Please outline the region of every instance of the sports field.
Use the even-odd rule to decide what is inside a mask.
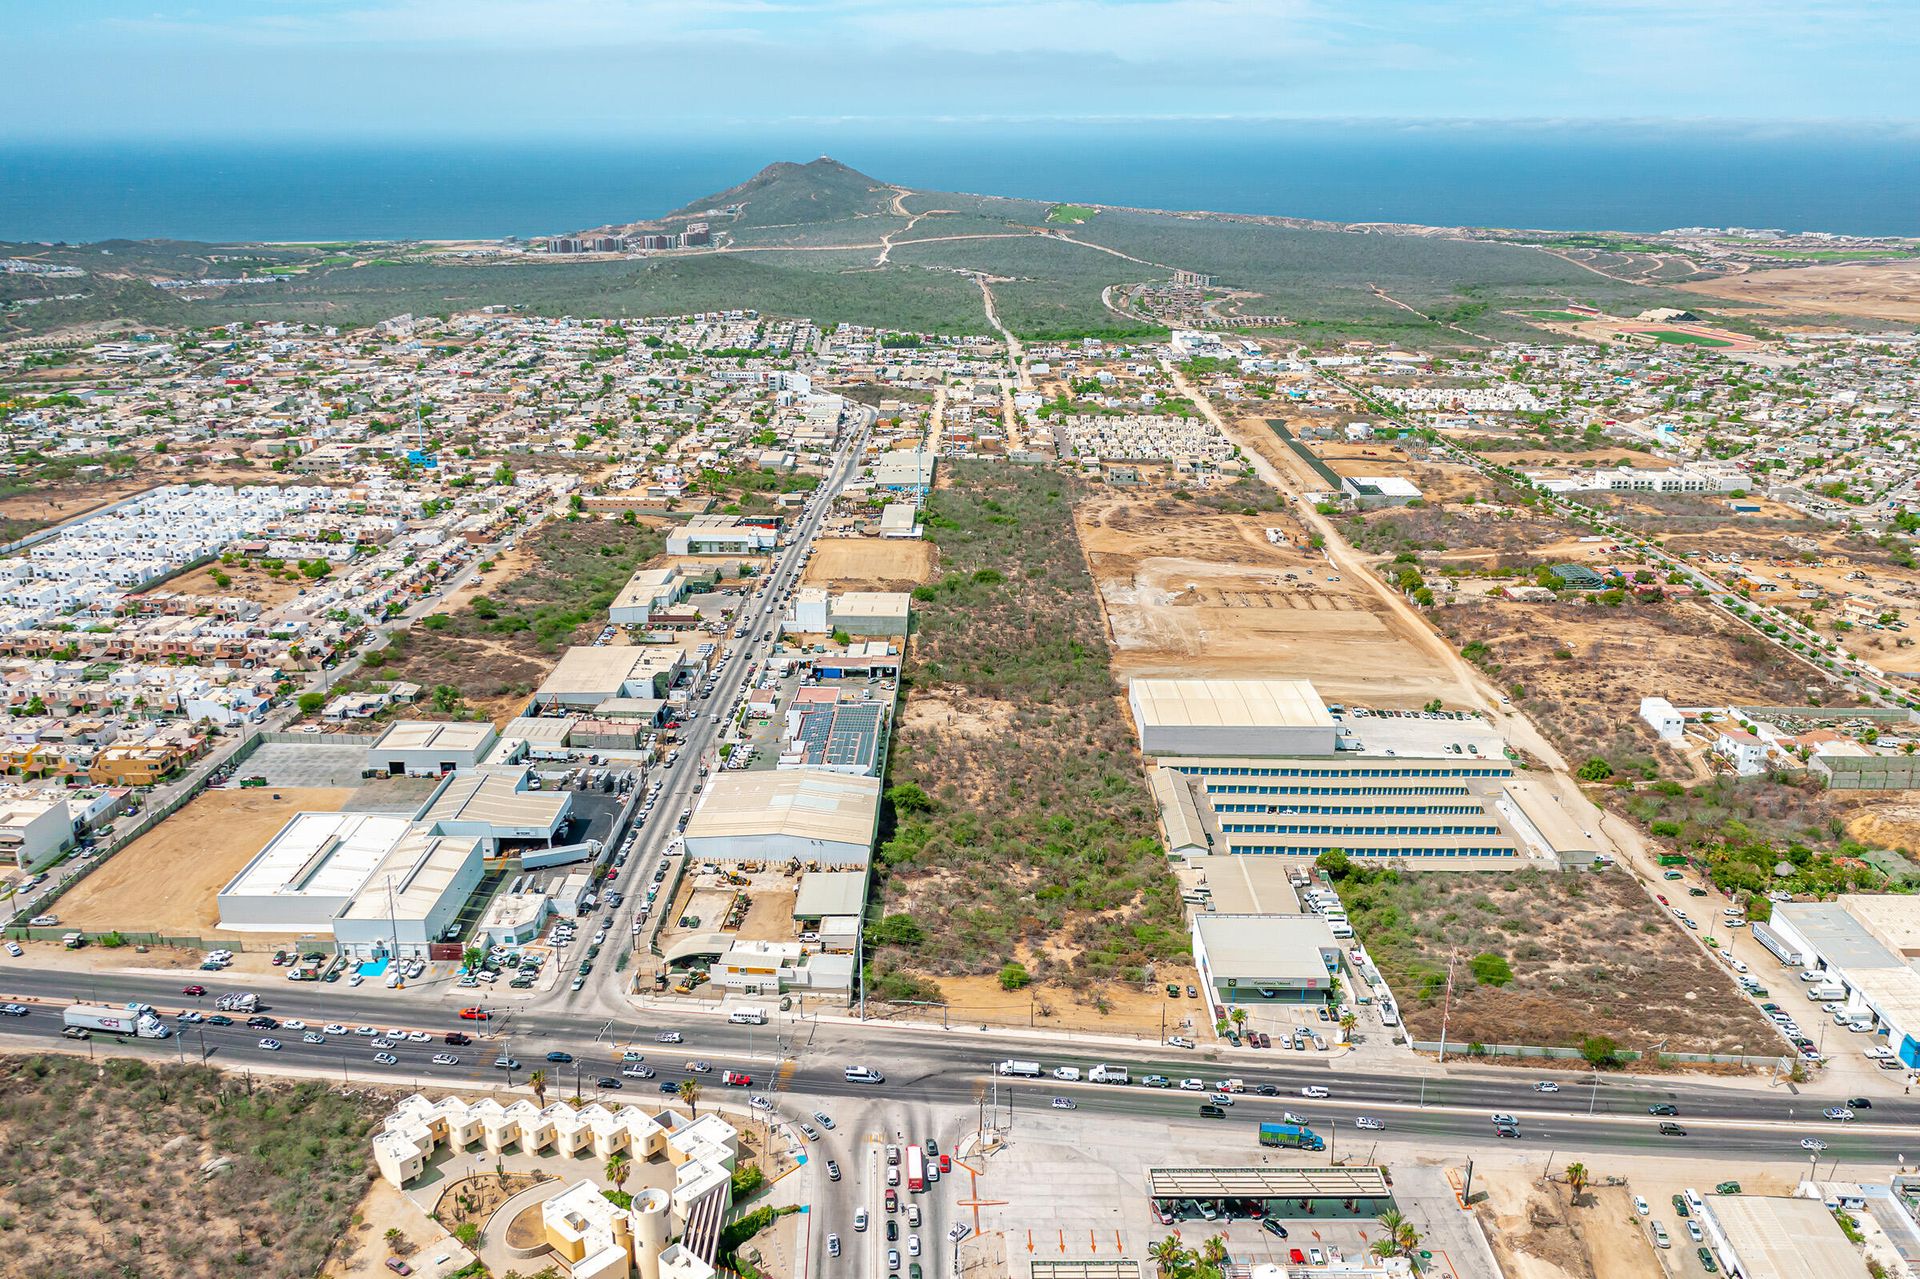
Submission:
[[[1663,343],[1712,347],[1728,347],[1734,345],[1732,341],[1694,332],[1675,330],[1646,330],[1644,335]]]
[[[213,937],[219,935],[216,895],[294,812],[302,811],[339,811],[357,792],[348,788],[283,789],[209,789],[119,853],[58,901],[57,911],[63,923],[88,931],[153,932],[171,936]]]

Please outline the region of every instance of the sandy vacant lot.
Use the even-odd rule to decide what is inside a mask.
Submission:
[[[905,589],[931,580],[934,568],[934,549],[931,543],[912,539],[824,538],[815,542],[815,553],[802,578],[808,584],[847,589]]]
[[[1676,286],[1684,290],[1732,300],[1785,308],[1804,313],[1866,316],[1905,321],[1920,320],[1920,267],[1905,263],[1819,265],[1765,270]]]
[[[269,608],[295,598],[305,588],[313,584],[296,570],[285,572],[278,578],[271,577],[263,568],[244,563],[230,566],[208,565],[170,579],[154,589],[159,592],[214,596],[239,596]],[[223,573],[231,583],[223,588],[211,575],[216,571]]]
[[[1402,635],[1371,593],[1350,579],[1334,582],[1324,557],[1297,544],[1271,545],[1263,532],[1278,516],[1243,516],[1191,510],[1170,518],[1141,508],[1136,500],[1123,495],[1096,497],[1077,508],[1076,520],[1089,563],[1098,581],[1117,676],[1159,675],[1311,678],[1324,696],[1387,705],[1461,695],[1452,676]]]
[[[236,936],[219,932],[216,894],[296,811],[339,811],[356,792],[340,789],[208,790],[116,856],[59,901],[62,921],[86,930],[117,930],[203,937]]]

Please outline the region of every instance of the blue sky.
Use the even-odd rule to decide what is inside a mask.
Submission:
[[[625,139],[656,130],[741,132],[765,126],[1166,119],[1668,120],[1854,124],[1905,129],[1920,121],[1920,31],[1909,5],[1866,0],[1038,0],[206,0],[193,6],[119,0],[48,0],[6,6],[7,75],[0,79],[0,138],[565,135]]]

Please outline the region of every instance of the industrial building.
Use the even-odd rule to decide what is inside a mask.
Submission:
[[[1844,1012],[1858,1016],[1870,1041],[1883,1044],[1909,1069],[1920,1069],[1920,899],[1905,895],[1845,894],[1830,902],[1792,902],[1775,904],[1770,919],[1750,926],[1754,939],[1784,963],[1822,974],[1844,991]]]
[[[1307,681],[1135,679],[1129,691],[1144,753],[1155,757],[1148,776],[1169,853],[1187,859],[1213,854],[1269,854],[1310,858],[1335,848],[1359,858],[1392,858],[1397,865],[1455,865],[1466,859],[1493,859],[1513,865],[1579,856],[1580,828],[1543,807],[1519,782],[1500,735],[1478,716],[1426,712],[1397,714],[1326,705]]]
[[[696,665],[685,646],[675,644],[631,646],[577,646],[569,648],[533,696],[535,704],[544,709],[568,708],[587,711],[612,698],[660,698],[678,680],[694,671]]]
[[[616,597],[609,609],[609,621],[617,625],[647,625],[654,615],[681,602],[686,596],[689,585],[676,566],[660,569],[641,569],[635,572]]]
[[[542,843],[551,847],[569,819],[573,799],[572,792],[531,790],[531,770],[523,769],[460,773],[445,779],[421,811],[420,821],[440,834],[472,836],[481,840],[490,856],[508,844]]]
[[[367,769],[396,776],[438,776],[477,766],[498,739],[492,724],[485,722],[463,723],[400,720],[387,727],[367,752]]]
[[[747,523],[737,516],[718,514],[703,514],[694,516],[668,534],[666,548],[668,554],[687,556],[716,555],[737,555],[748,556],[768,553],[778,545],[778,530],[768,525]]]
[[[294,815],[217,895],[222,929],[282,933],[324,933],[413,826],[405,816],[375,813],[301,812]]]
[[[1849,1241],[1831,1211],[1819,1198],[1713,1194],[1704,1196],[1700,1221],[1726,1275],[1733,1279],[1832,1279],[1836,1276],[1866,1274],[1860,1251]]]
[[[819,768],[804,768],[720,773],[710,783],[685,832],[687,853],[693,859],[789,861],[846,867],[865,867],[869,862],[879,814],[880,779],[849,775]]]
[[[1236,680],[1136,678],[1130,682],[1129,699],[1143,753],[1151,756],[1236,755],[1332,755],[1337,741],[1334,721],[1312,684],[1302,680],[1274,679]]]
[[[827,634],[838,632],[861,637],[903,637],[907,634],[910,615],[910,595],[905,592],[849,592],[833,595],[823,588],[807,587],[797,591],[791,613],[783,622],[783,629],[802,634]]]
[[[383,957],[427,958],[429,944],[450,939],[446,934],[482,879],[482,841],[468,836],[439,836],[412,829],[390,847],[331,926],[338,950],[354,959],[367,960]]]
[[[1209,998],[1218,1006],[1265,1002],[1325,1003],[1341,959],[1341,943],[1334,938],[1326,920],[1319,915],[1231,914],[1200,912],[1192,920],[1194,960]]]

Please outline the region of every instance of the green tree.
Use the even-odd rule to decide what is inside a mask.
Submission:
[[[1320,853],[1315,860],[1316,868],[1326,873],[1336,881],[1343,879],[1352,871],[1352,860],[1343,849],[1333,848]]]
[[[299,710],[303,715],[313,715],[322,709],[327,700],[326,696],[323,692],[315,691],[308,691],[299,695],[296,703]]]
[[[1028,986],[1032,979],[1027,969],[1017,961],[1010,961],[1000,969],[999,982],[1003,990],[1014,991]]]
[[[925,813],[933,810],[934,803],[921,786],[910,781],[891,786],[886,793],[886,797],[893,805],[897,813]]]
[[[690,1114],[697,1113],[697,1103],[701,1092],[701,1088],[698,1080],[691,1078],[680,1080],[676,1088],[677,1095],[687,1104]]]
[[[463,950],[462,957],[462,963],[470,972],[478,970],[486,958],[486,952],[482,947],[470,945]]]
[[[1586,1036],[1580,1044],[1581,1055],[1584,1060],[1597,1068],[1611,1067],[1616,1064],[1619,1047],[1616,1041],[1610,1037],[1602,1034]]]
[[[1591,757],[1579,767],[1576,775],[1582,780],[1595,782],[1607,780],[1613,776],[1615,771],[1609,762],[1599,757]]]
[[[623,1151],[616,1151],[607,1157],[605,1165],[605,1175],[616,1191],[621,1189],[630,1172],[631,1157]]]
[[[435,709],[443,713],[450,713],[461,704],[462,698],[458,688],[449,684],[438,684],[432,690],[431,703]]]
[[[546,1093],[548,1080],[547,1073],[544,1069],[537,1069],[530,1074],[528,1081],[528,1085],[535,1095],[537,1105],[543,1107]]]
[[[1576,1203],[1590,1182],[1589,1172],[1583,1163],[1574,1162],[1567,1165],[1564,1175],[1570,1190],[1571,1198]]]
[[[1157,1279],[1183,1279],[1192,1271],[1193,1255],[1183,1245],[1177,1231],[1150,1245],[1148,1251],[1149,1257],[1155,1262]]]

